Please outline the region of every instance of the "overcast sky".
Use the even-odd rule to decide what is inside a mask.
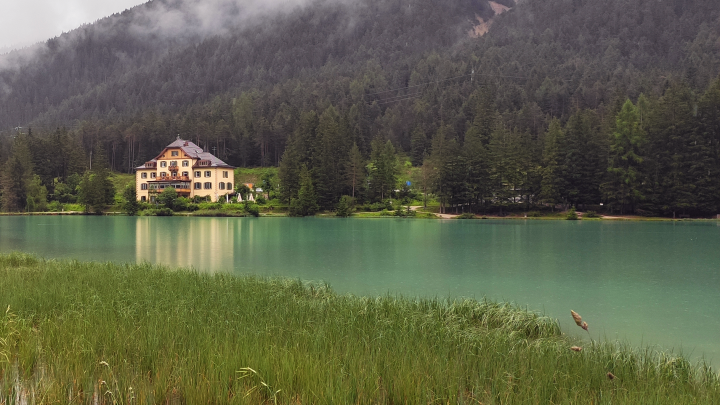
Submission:
[[[78,27],[84,23],[91,23],[99,19],[146,2],[148,0],[0,0],[0,51],[7,51],[14,47],[27,45],[52,38]]]

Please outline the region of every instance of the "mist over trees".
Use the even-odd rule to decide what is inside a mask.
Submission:
[[[27,204],[27,190],[6,196],[8,189],[30,189],[13,183],[18,175],[28,185],[35,174],[50,195],[73,174],[83,175],[91,150],[101,149],[110,170],[128,172],[152,157],[179,134],[236,166],[279,166],[284,201],[305,201],[310,194],[321,209],[333,209],[343,194],[365,201],[379,201],[398,188],[394,174],[406,159],[427,173],[423,186],[437,195],[445,209],[500,209],[511,204],[593,205],[603,202],[617,212],[711,214],[718,210],[720,162],[719,139],[720,3],[708,0],[555,0],[497,1],[513,9],[497,16],[485,0],[341,1],[273,2],[252,14],[237,1],[154,1],[55,38],[39,48],[0,56],[0,162],[3,166],[3,207],[22,210]],[[468,35],[480,18],[493,20],[489,33],[477,39]],[[215,10],[208,19],[223,15],[214,30],[197,7]],[[46,164],[50,151],[61,151],[65,161]],[[17,136],[16,126],[32,129],[32,136]],[[29,170],[18,161],[33,162]]]

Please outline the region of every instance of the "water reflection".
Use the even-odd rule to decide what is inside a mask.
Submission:
[[[252,224],[247,224],[230,219],[208,218],[187,221],[181,224],[176,223],[183,218],[168,218],[164,221],[149,217],[142,217],[137,219],[135,230],[135,256],[137,262],[161,263],[172,266],[191,267],[204,270],[215,271],[232,269],[235,261],[235,241],[236,227],[242,228],[246,226],[252,227]]]

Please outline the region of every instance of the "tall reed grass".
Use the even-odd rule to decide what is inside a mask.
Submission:
[[[484,301],[416,300],[397,297],[358,297],[333,293],[328,287],[289,280],[202,274],[188,270],[174,270],[146,264],[132,265],[44,260],[21,254],[0,255],[0,404],[40,403],[157,404],[325,404],[454,403],[510,404],[519,403],[637,404],[720,403],[718,376],[708,367],[669,355],[610,343],[597,344],[573,340],[562,334],[557,321],[507,304]],[[573,345],[585,346],[578,352],[569,349]]]

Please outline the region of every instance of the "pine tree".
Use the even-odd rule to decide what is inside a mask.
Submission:
[[[343,164],[347,154],[345,143],[345,136],[341,133],[340,118],[335,108],[330,105],[321,115],[318,121],[316,141],[312,158],[312,174],[320,207],[326,209],[332,209],[339,199],[344,185],[343,178]]]
[[[42,183],[40,177],[36,174],[34,174],[26,186],[26,209],[28,212],[45,211],[47,207],[47,188]]]
[[[465,158],[467,175],[468,198],[475,206],[478,209],[491,199],[494,191],[491,170],[491,162],[489,152],[483,141],[483,137],[482,132],[478,126],[472,125],[465,134],[465,139],[462,152]]]
[[[562,202],[562,195],[564,186],[562,179],[561,165],[564,159],[561,148],[564,141],[564,135],[561,123],[558,119],[553,119],[550,124],[547,132],[545,136],[545,147],[543,153],[543,164],[541,190],[541,196],[542,200],[549,204],[554,208],[556,204]]]
[[[644,173],[646,181],[643,191],[649,201],[643,206],[654,212],[676,215],[678,211],[692,210],[695,202],[695,181],[690,175],[693,158],[691,148],[693,141],[693,101],[690,89],[686,86],[677,83],[670,86],[662,97],[654,104],[646,126],[648,141],[643,151],[646,158],[643,162]]]
[[[136,192],[136,188],[134,183],[129,183],[125,188],[123,192],[123,211],[130,216],[135,216],[140,209],[140,204],[137,200]]]
[[[495,203],[499,206],[501,210],[516,199],[522,191],[522,187],[525,177],[522,167],[520,152],[518,145],[519,137],[518,133],[509,129],[502,123],[498,122],[490,140],[489,149],[493,163],[493,179],[496,199]]]
[[[107,167],[107,162],[101,149],[97,147],[94,154],[94,166],[92,170],[86,172],[79,186],[78,202],[84,205],[86,212],[90,212],[101,213],[105,206],[114,202],[115,192],[114,186],[110,178],[110,173]]]
[[[397,158],[394,147],[389,140],[383,142],[383,138],[377,137],[371,142],[371,157],[368,166],[368,174],[370,185],[370,191],[374,198],[381,201],[389,197],[392,192],[395,188],[397,181]]]
[[[602,140],[608,135],[603,133],[596,112],[589,110],[580,110],[571,116],[564,129],[564,141],[560,148],[563,159],[561,166],[561,175],[563,187],[562,198],[571,205],[578,206],[586,204],[595,204],[601,201],[600,186],[607,170],[606,141]]]
[[[424,157],[427,153],[428,145],[427,135],[421,125],[417,125],[412,131],[411,140],[411,161],[414,166],[418,166],[422,165]]]
[[[640,165],[643,161],[640,151],[646,140],[645,133],[640,126],[640,119],[637,108],[631,101],[627,100],[618,114],[616,120],[616,127],[611,138],[611,146],[610,164],[608,170],[610,175],[609,180],[604,186],[606,197],[611,207],[619,207],[622,215],[625,211],[626,206],[632,212],[636,203],[642,198],[641,190],[642,176]]]
[[[33,177],[33,169],[32,160],[26,136],[18,134],[13,143],[11,156],[6,162],[0,175],[0,188],[2,188],[2,210],[8,212],[15,212],[24,210],[26,208],[27,196],[27,187]]]
[[[692,168],[691,173],[696,180],[696,206],[699,212],[707,214],[717,214],[720,210],[720,79],[716,79],[701,98],[698,107],[697,126],[694,132],[694,139],[696,143],[693,148],[696,152],[695,157],[696,165]]]
[[[306,165],[303,165],[300,172],[300,186],[297,198],[293,198],[290,203],[290,210],[289,214],[292,216],[303,216],[314,215],[319,209],[311,175]]]
[[[317,116],[314,110],[301,114],[298,126],[288,141],[288,145],[281,160],[279,169],[280,189],[281,197],[282,201],[289,203],[292,199],[297,197],[300,187],[301,180],[300,175],[302,166],[311,164],[310,158],[315,140],[318,123]]]
[[[345,173],[348,185],[351,189],[351,197],[356,198],[356,193],[362,185],[364,185],[366,177],[365,170],[365,163],[357,143],[354,143],[352,148],[350,150],[346,165]]]

